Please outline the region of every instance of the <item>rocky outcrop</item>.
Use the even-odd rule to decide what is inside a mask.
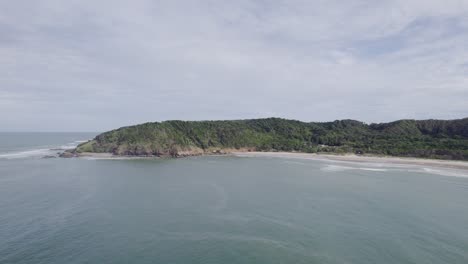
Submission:
[[[75,152],[73,151],[66,151],[62,153],[59,156],[59,157],[64,158],[71,158],[80,156]]]

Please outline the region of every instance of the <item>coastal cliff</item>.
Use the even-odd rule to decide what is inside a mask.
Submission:
[[[110,153],[120,156],[168,156],[173,157],[209,154],[221,154],[233,151],[281,151],[314,153],[318,152],[333,153],[350,153],[446,159],[468,160],[468,118],[455,120],[401,120],[389,123],[369,124],[353,120],[339,120],[331,122],[305,122],[276,118],[223,121],[169,121],[148,123],[121,128],[100,134],[90,141],[81,144],[75,149],[63,155],[68,156],[77,156],[83,153]]]

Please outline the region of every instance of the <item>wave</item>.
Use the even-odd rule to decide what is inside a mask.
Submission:
[[[35,158],[41,158],[45,156],[56,156],[57,152],[61,152],[72,149],[76,148],[80,143],[86,142],[89,140],[77,140],[63,145],[51,146],[42,146],[30,149],[24,150],[20,150],[8,152],[0,153],[0,159],[14,159]]]
[[[380,168],[361,167],[340,166],[338,165],[328,165],[326,166],[321,168],[322,171],[326,171],[333,172],[351,170],[361,170],[368,171],[383,172],[388,171],[388,169]]]
[[[422,170],[421,171],[425,173],[439,175],[443,176],[462,177],[468,177],[468,173],[459,170],[451,169],[438,169],[426,168],[422,168]]]
[[[16,159],[34,157],[41,157],[51,154],[52,150],[50,149],[33,149],[31,150],[21,151],[5,153],[0,153],[0,159]]]
[[[388,171],[388,169],[376,168],[357,168],[357,169],[369,171],[379,171],[383,172]]]
[[[321,168],[322,171],[342,171],[351,169],[351,167],[340,166],[336,165],[328,165],[326,166]]]
[[[415,168],[414,169],[415,165],[406,165],[411,169],[399,168],[392,168],[392,171],[408,172],[419,173],[423,173],[443,176],[460,177],[468,177],[468,173],[466,171],[454,169],[445,169],[443,168],[439,169],[423,167],[419,168]],[[383,168],[359,167],[344,166],[334,165],[327,165],[321,168],[322,171],[333,172],[337,172],[351,170],[359,170],[379,172],[385,172],[390,170]]]

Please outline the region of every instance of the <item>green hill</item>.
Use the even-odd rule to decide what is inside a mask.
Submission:
[[[331,122],[305,122],[275,118],[222,121],[170,121],[149,123],[121,128],[100,134],[90,141],[79,145],[73,152],[112,153],[116,155],[155,156],[179,156],[226,152],[235,150],[252,151],[292,151],[313,153],[320,152],[374,154],[447,159],[468,160],[468,118],[455,120],[401,120],[389,123],[369,124],[353,120],[339,120]]]

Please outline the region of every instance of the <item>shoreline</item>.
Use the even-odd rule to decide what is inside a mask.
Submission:
[[[179,158],[201,156],[223,156],[246,157],[259,157],[282,158],[288,158],[308,160],[315,160],[341,162],[364,163],[384,164],[390,166],[407,165],[424,166],[455,169],[464,170],[468,170],[468,161],[428,159],[409,157],[379,156],[369,155],[343,154],[308,153],[294,152],[267,152],[245,151],[228,151],[230,152],[216,153],[208,153],[192,155],[182,155],[176,158]],[[73,157],[83,158],[106,159],[147,159],[170,158],[170,156],[163,156],[159,157],[155,156],[120,156],[109,153],[99,153],[84,152]]]
[[[231,154],[238,157],[264,157],[287,158],[310,160],[332,161],[341,162],[385,164],[386,165],[407,165],[424,166],[455,169],[464,170],[468,170],[468,162],[455,160],[445,160],[429,159],[409,157],[378,156],[368,155],[342,154],[344,155],[336,154],[309,153],[291,152],[232,152]]]

